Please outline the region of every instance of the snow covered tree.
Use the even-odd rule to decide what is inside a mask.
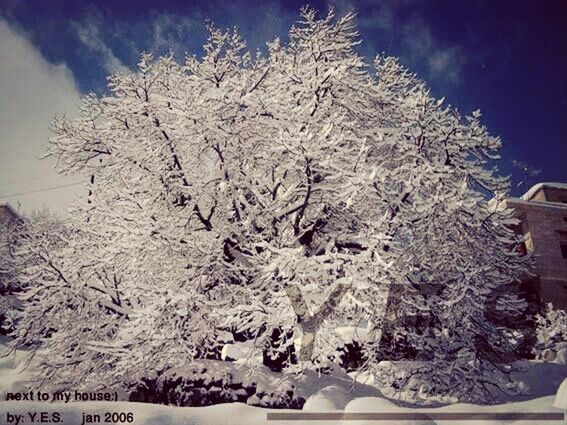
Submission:
[[[353,329],[368,361],[359,367],[381,373],[378,363],[389,285],[402,285],[404,310],[410,315],[425,311],[435,316],[437,325],[408,337],[413,345],[433,351],[435,361],[413,372],[413,384],[423,393],[448,393],[464,399],[480,397],[486,385],[501,385],[494,372],[500,364],[481,353],[511,350],[515,337],[487,321],[484,312],[489,293],[524,274],[527,263],[514,251],[520,240],[506,227],[514,222],[511,211],[502,211],[486,197],[505,191],[508,183],[485,164],[496,157],[501,143],[481,125],[479,112],[464,118],[431,95],[426,85],[392,58],[378,56],[370,67],[356,51],[358,38],[352,13],[336,19],[332,11],[321,19],[311,8],[303,8],[300,21],[291,28],[287,45],[277,39],[267,44],[267,54],[251,55],[235,30],[223,32],[209,24],[203,58],[189,56],[181,65],[171,56],[155,59],[144,53],[137,71],[110,75],[107,97],[86,96],[78,119],[56,119],[49,150],[60,172],[83,176],[87,194],[74,205],[70,215],[74,232],[60,258],[60,275],[47,280],[58,289],[36,299],[35,307],[59,323],[45,342],[51,353],[42,375],[70,387],[117,383],[145,371],[181,366],[199,356],[201,347],[223,338],[222,330],[233,328],[254,335],[254,345],[285,353],[293,339],[298,347],[298,368],[314,368],[337,358],[337,349],[344,340],[337,327]],[[503,297],[497,308],[514,312],[522,303],[513,297]]]
[[[565,310],[555,309],[551,303],[549,303],[541,314],[537,314],[535,318],[536,328],[537,346],[535,347],[536,351],[540,353],[547,349],[555,349],[561,343],[567,343],[567,313]]]
[[[49,273],[48,269],[53,266],[54,258],[65,244],[66,237],[68,232],[63,222],[59,217],[45,209],[33,211],[31,215],[21,217],[12,225],[4,229],[6,238],[6,248],[2,257],[2,269],[10,272],[3,275],[5,288],[10,300],[5,303],[8,307],[6,314],[6,325],[12,330],[14,325],[21,315],[21,301],[25,301],[27,297],[23,296],[23,292],[36,292],[41,286]],[[43,327],[43,331],[38,334],[34,345],[39,345],[39,339],[47,333]],[[32,339],[27,339],[23,344],[30,345]],[[40,320],[34,325],[42,327],[42,321]],[[32,332],[26,336],[33,339]],[[32,305],[28,304],[28,313]]]

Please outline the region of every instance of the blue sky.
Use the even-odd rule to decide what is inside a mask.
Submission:
[[[500,0],[471,0],[466,2],[451,0],[337,0],[308,2],[324,14],[332,3],[340,14],[355,8],[362,40],[361,52],[370,59],[379,52],[400,57],[403,63],[429,83],[434,95],[444,97],[464,114],[480,107],[486,125],[492,134],[501,136],[504,142],[503,159],[498,165],[504,175],[515,172],[509,160],[521,160],[542,171],[537,181],[567,181],[567,0],[522,1]],[[20,202],[19,196],[7,199],[3,195],[71,183],[76,180],[51,176],[45,165],[36,166],[37,158],[48,137],[49,114],[64,112],[71,114],[78,96],[88,92],[104,93],[105,79],[109,72],[134,67],[141,51],[164,52],[172,48],[181,59],[185,52],[199,54],[204,37],[203,20],[209,18],[222,27],[236,25],[252,49],[263,48],[266,41],[278,36],[285,38],[290,25],[298,18],[299,9],[306,1],[139,1],[42,1],[0,0],[0,26],[3,48],[0,77],[3,91],[0,149],[0,164],[6,171],[0,174],[0,201]],[[32,92],[24,76],[25,71],[37,79],[47,78],[57,96],[44,89]],[[41,202],[51,207],[56,202],[65,203],[57,193],[70,189],[50,191]],[[19,104],[19,110],[30,111],[30,117],[20,124],[15,124],[13,104]],[[38,206],[39,198],[30,204],[31,194],[20,198],[24,204]],[[14,125],[21,125],[23,129],[11,138]],[[39,127],[29,140],[30,125]],[[27,164],[26,155],[34,157],[31,165]],[[10,70],[10,62],[22,63]]]

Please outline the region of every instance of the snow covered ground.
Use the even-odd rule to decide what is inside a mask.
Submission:
[[[8,354],[9,351],[6,345],[8,341],[8,337],[4,336],[0,336],[0,391],[2,395],[2,400],[5,400],[5,395],[7,391],[16,392],[21,391],[25,391],[28,385],[29,376],[33,371],[33,365],[28,365],[26,361],[26,353],[23,351],[17,350],[13,353]]]
[[[127,413],[131,412],[133,416],[132,424],[139,425],[252,425],[267,424],[296,425],[317,424],[350,424],[355,425],[388,424],[447,424],[458,423],[451,420],[432,420],[384,421],[339,419],[335,420],[268,420],[268,413],[287,413],[296,415],[302,412],[285,410],[273,410],[249,406],[241,403],[224,404],[206,407],[178,407],[126,402],[101,402],[61,404],[59,403],[43,404],[35,402],[12,402],[0,402],[0,412],[2,416],[2,424],[6,423],[6,414],[27,416],[31,412],[45,412],[49,415],[55,412],[60,413],[64,425],[82,425],[85,415],[99,415],[103,420],[107,412]],[[464,425],[529,424],[557,425],[566,423],[559,416],[563,411],[553,407],[554,396],[549,396],[533,400],[504,405],[482,406],[459,404],[433,409],[417,409],[401,408],[382,398],[358,398],[348,403],[344,409],[344,413],[413,413],[417,412],[425,414],[456,413],[555,413],[558,417],[553,420],[512,420],[502,421],[489,419],[480,421],[476,420],[461,420],[457,422]],[[30,423],[28,417],[25,422]]]
[[[30,414],[36,413],[34,424],[46,424],[54,418],[53,413],[59,413],[62,425],[80,425],[94,419],[104,424],[106,415],[132,413],[132,422],[126,422],[135,425],[200,425],[311,424],[350,424],[354,425],[371,424],[450,424],[454,423],[482,425],[487,424],[566,424],[560,417],[563,411],[553,406],[557,389],[567,374],[566,366],[550,363],[526,362],[526,371],[514,376],[525,383],[526,394],[518,401],[492,406],[457,404],[435,408],[402,408],[382,396],[380,389],[367,385],[356,385],[353,392],[346,376],[331,377],[327,376],[317,380],[315,376],[307,377],[300,390],[308,398],[302,411],[279,410],[254,407],[241,403],[222,404],[206,407],[178,407],[129,402],[100,402],[40,403],[36,401],[6,401],[6,392],[26,391],[30,369],[25,369],[24,353],[16,352],[15,356],[0,357],[0,388],[1,392],[0,411],[0,424],[16,423],[16,418],[23,419],[26,424],[32,423]],[[268,413],[286,413],[293,415],[304,413],[312,414],[317,412],[374,413],[499,413],[554,413],[556,417],[549,421],[507,420],[462,420],[458,421],[434,419],[394,421],[351,420],[351,418],[316,420],[268,420]],[[45,412],[47,421],[39,422],[39,412]],[[4,352],[6,339],[0,340],[0,352]]]

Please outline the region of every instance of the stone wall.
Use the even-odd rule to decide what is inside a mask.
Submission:
[[[567,203],[567,190],[565,189],[550,187],[544,187],[540,190],[539,190],[533,198],[533,200],[537,201],[550,202],[563,203]]]
[[[531,200],[508,199],[506,203],[507,207],[516,209],[516,216],[522,220],[522,231],[526,239],[526,246],[528,251],[533,253],[536,263],[535,272],[539,278],[540,302],[544,305],[551,301],[555,307],[567,309],[567,259],[561,245],[567,242],[567,204],[563,204],[557,201],[567,197],[567,190],[562,189],[544,188],[535,194]]]

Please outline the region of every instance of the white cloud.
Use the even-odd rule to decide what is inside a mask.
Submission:
[[[203,26],[204,22],[202,18],[198,15],[196,17],[183,15],[178,15],[167,13],[162,13],[154,15],[151,25],[153,32],[153,43],[149,49],[153,52],[159,52],[170,49],[176,50],[180,41],[185,37],[187,33],[196,32]]]
[[[402,46],[404,51],[404,55],[413,62],[418,63],[422,63],[427,66],[428,73],[428,77],[432,79],[448,81],[452,83],[458,83],[461,78],[462,69],[466,62],[466,57],[462,49],[456,46],[446,46],[439,42],[434,36],[429,26],[422,19],[414,17],[404,24],[402,30]]]
[[[357,20],[360,29],[372,31],[378,29],[384,32],[386,36],[382,42],[386,44],[380,49],[388,50],[390,44],[399,45],[399,54],[403,62],[413,68],[417,66],[423,67],[426,73],[421,78],[455,84],[460,83],[463,68],[467,61],[466,54],[461,47],[445,43],[436,38],[430,27],[414,8],[408,14],[408,9],[417,4],[418,0],[361,0],[354,2],[350,0],[330,0],[340,14],[353,10],[358,11]]]
[[[454,47],[450,47],[442,49],[438,49],[431,51],[428,60],[429,73],[436,78],[440,78],[444,77],[454,83],[460,82],[462,75],[462,69],[466,61],[466,59],[461,49]]]
[[[116,20],[105,18],[104,14],[95,6],[89,6],[83,19],[72,24],[78,38],[89,54],[96,55],[96,61],[107,73],[131,71],[125,63],[137,61],[142,51],[152,52],[156,56],[167,53],[171,50],[183,59],[182,41],[186,40],[188,34],[195,33],[202,28],[204,20],[198,12],[187,15],[181,15],[169,13],[152,11],[148,20]],[[124,62],[115,54],[117,41],[121,42],[120,49]]]
[[[100,60],[105,70],[110,73],[115,72],[126,72],[128,69],[119,58],[117,58],[112,50],[103,40],[100,35],[99,26],[101,23],[99,18],[95,17],[91,17],[83,22],[74,25],[78,36],[81,42],[95,53],[100,55]]]
[[[73,114],[77,107],[80,94],[77,88],[72,74],[65,64],[50,64],[24,35],[13,28],[4,20],[0,18],[0,90],[2,94],[0,98],[0,203],[8,202],[17,208],[19,202],[26,213],[43,206],[62,212],[71,202],[77,187],[64,188],[21,196],[4,198],[6,195],[49,187],[68,184],[76,179],[62,177],[53,171],[52,164],[47,160],[38,160],[45,152],[46,143],[51,134],[49,129],[52,116],[65,113]]]

